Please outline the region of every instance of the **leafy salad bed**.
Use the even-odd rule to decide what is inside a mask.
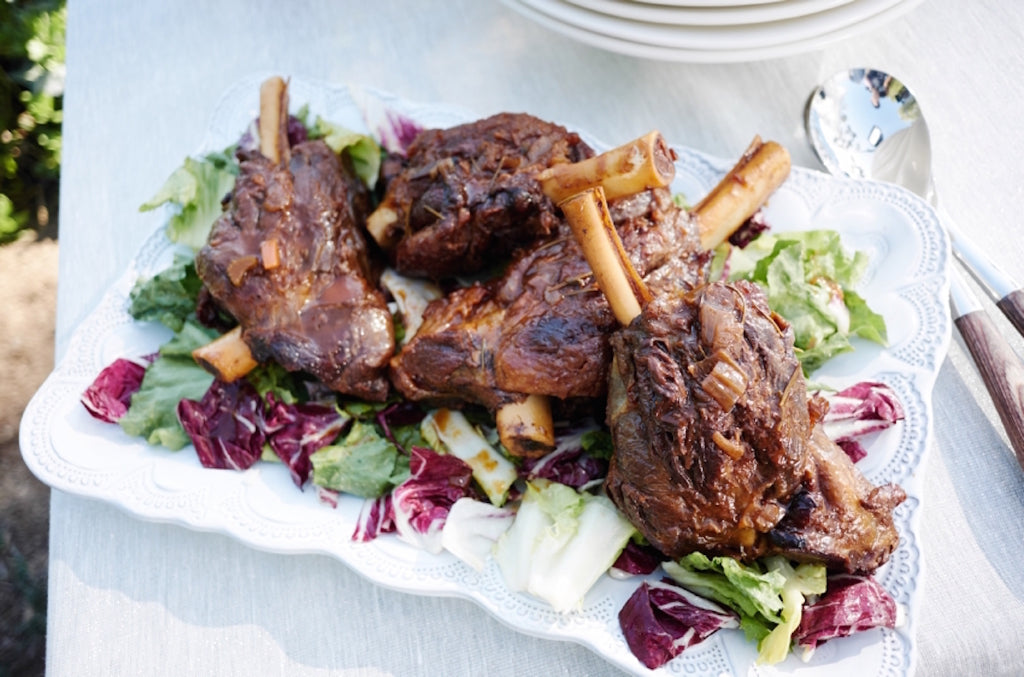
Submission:
[[[771,557],[752,564],[696,553],[670,563],[646,545],[600,489],[611,451],[609,433],[595,420],[560,425],[556,451],[538,460],[513,459],[503,452],[486,411],[428,410],[400,399],[374,405],[341,397],[305,376],[265,363],[237,383],[218,382],[192,360],[192,351],[219,336],[231,323],[203,305],[193,257],[181,254],[168,269],[137,283],[130,295],[130,314],[139,322],[160,322],[174,334],[154,355],[122,357],[103,370],[81,399],[91,414],[153,444],[179,451],[191,444],[204,467],[243,470],[259,462],[285,463],[297,488],[314,490],[330,504],[343,492],[366,499],[353,539],[366,542],[390,533],[432,553],[447,550],[477,570],[493,557],[509,588],[542,598],[558,611],[571,612],[604,573],[643,577],[619,616],[626,643],[644,665],[654,668],[722,628],[740,627],[759,648],[759,661],[779,662],[794,648],[810,653],[818,643],[871,627],[896,625],[898,608],[886,591],[870,577],[828,576],[824,567]],[[771,307],[793,325],[799,356],[808,375],[833,355],[852,350],[851,335],[885,343],[885,324],[852,289],[867,264],[862,254],[847,255],[835,231],[759,233],[749,243],[725,244],[715,252],[712,275],[753,280],[766,289]],[[187,161],[142,209],[173,205],[166,236],[194,251],[201,246],[238,171],[233,148]],[[831,406],[825,429],[855,460],[865,453],[858,440],[901,419],[900,404],[883,384],[863,383],[828,396]],[[337,152],[350,152],[361,178],[372,187],[383,151],[377,141],[300,112],[289,124],[291,139],[322,138]],[[416,126],[404,119],[393,138],[409,140]],[[247,130],[237,144],[254,144],[254,134]]]

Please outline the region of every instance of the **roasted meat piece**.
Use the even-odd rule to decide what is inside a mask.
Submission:
[[[594,152],[573,132],[526,114],[504,113],[444,130],[423,130],[402,156],[393,155],[385,162],[382,177],[387,188],[381,203],[369,219],[368,226],[376,241],[388,250],[396,269],[403,274],[438,279],[477,271],[508,258],[519,247],[555,232],[559,222],[556,208],[542,191],[534,175],[553,164],[577,161],[592,156]]]
[[[550,395],[559,398],[604,398],[611,355],[609,339],[618,326],[605,297],[598,288],[580,246],[566,225],[561,224],[558,238],[531,249],[515,262],[497,286],[496,296],[505,313],[494,361],[497,385],[509,391]],[[701,247],[689,215],[674,204],[669,189],[653,189],[611,202],[610,212],[631,263],[650,288],[690,289],[703,281],[708,257]]]
[[[560,399],[605,397],[611,352],[608,339],[618,326],[605,298],[598,288],[579,246],[566,225],[560,221],[555,235],[520,253],[501,278],[454,292],[428,306],[423,325],[392,362],[393,379],[398,389],[411,399],[462,400],[491,407],[509,400],[513,393],[549,395]],[[652,288],[690,288],[702,282],[707,255],[702,251],[687,213],[675,206],[667,189],[656,189],[614,201],[610,207],[625,248],[637,268]]]
[[[812,559],[826,562],[830,567],[852,573],[873,571],[884,563],[898,544],[898,535],[892,523],[892,512],[905,498],[905,492],[898,485],[888,484],[876,487],[867,480],[842,449],[828,438],[821,426],[814,426],[811,432],[808,475],[790,502],[785,518],[768,534],[771,544],[770,549],[797,559]]]
[[[608,417],[616,451],[605,483],[610,497],[653,545],[674,559],[693,551],[750,559],[774,553],[827,562],[834,568],[867,573],[883,563],[898,543],[891,510],[904,498],[899,487],[873,487],[822,432],[817,420],[820,407],[810,407],[800,366],[793,353],[791,328],[768,308],[764,293],[752,283],[712,283],[691,291],[658,294],[632,323],[613,336],[614,363],[609,387]]]
[[[479,404],[493,410],[516,399],[513,393],[502,391],[496,384],[493,367],[494,353],[500,334],[503,315],[491,289],[479,283],[469,287],[457,289],[445,297],[431,302],[424,313],[423,322],[414,336],[391,361],[391,379],[397,390],[411,400],[456,406],[466,403]]]
[[[395,348],[392,320],[382,293],[375,286],[376,274],[362,228],[370,205],[367,191],[346,162],[321,141],[309,141],[291,147],[288,163],[277,164],[255,151],[240,152],[240,171],[228,210],[216,221],[207,243],[196,256],[197,271],[215,301],[241,324],[243,338],[258,361],[275,360],[288,370],[309,372],[335,391],[377,401],[385,399],[389,389],[386,368]]]

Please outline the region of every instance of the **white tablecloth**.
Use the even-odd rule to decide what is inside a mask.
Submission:
[[[623,141],[656,126],[668,139],[724,157],[736,157],[755,133],[787,144],[797,165],[816,166],[802,132],[803,105],[812,86],[838,69],[864,64],[897,72],[916,93],[932,131],[936,176],[943,203],[964,230],[1004,268],[1024,281],[1024,248],[1019,213],[1024,197],[1021,79],[1024,75],[1024,9],[1004,0],[931,0],[889,25],[811,53],[754,63],[711,65],[661,63],[620,56],[567,40],[495,2],[483,0],[340,2],[147,2],[71,0],[68,21],[57,356],[64,355],[69,335],[126,265],[148,233],[136,209],[201,141],[214,104],[233,81],[257,71],[374,85],[413,100],[457,103],[480,114],[520,110],[578,126],[607,141]],[[616,672],[588,649],[516,634],[468,601],[410,596],[377,588],[329,557],[277,555],[256,551],[223,536],[145,522],[102,503],[55,491],[52,496],[47,667],[50,675],[438,675],[607,674]],[[935,439],[927,465],[923,534],[925,573],[918,637],[920,675],[1024,675],[1024,480],[983,387],[957,336],[934,391]]]

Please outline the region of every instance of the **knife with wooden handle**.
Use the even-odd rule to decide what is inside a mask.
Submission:
[[[959,273],[953,270],[951,280],[951,303],[953,310],[954,322],[971,354],[1004,426],[1019,464],[1024,468],[1024,364],[980,305]],[[1012,307],[1019,320],[1024,318],[1020,311],[1020,301],[1023,294],[1018,290],[1012,293],[1018,304]],[[1020,328],[1023,324],[1014,324]]]
[[[955,255],[979,282],[998,307],[1020,334],[1024,336],[1024,289],[997,266],[968,238],[962,235],[951,218],[939,208],[941,219],[949,234]]]

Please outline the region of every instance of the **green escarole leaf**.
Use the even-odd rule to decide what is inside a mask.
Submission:
[[[178,210],[167,223],[166,234],[171,241],[188,246],[194,251],[198,251],[205,243],[213,224],[222,211],[222,200],[233,189],[238,171],[238,166],[229,149],[219,153],[212,153],[200,158],[187,157],[182,166],[174,171],[154,196],[140,206],[140,211],[149,211],[165,204],[174,205]]]

